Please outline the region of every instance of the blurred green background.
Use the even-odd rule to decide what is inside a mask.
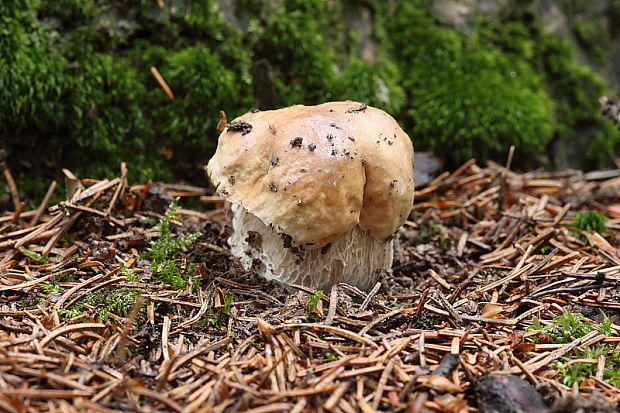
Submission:
[[[202,168],[216,147],[219,110],[224,110],[230,120],[253,107],[263,109],[347,99],[363,101],[392,113],[411,136],[417,151],[436,151],[451,167],[471,157],[504,161],[509,145],[516,145],[516,166],[591,169],[611,166],[620,142],[619,131],[599,114],[598,97],[617,90],[620,74],[620,1],[401,0],[145,0],[123,1],[77,0],[2,0],[0,8],[0,149],[23,194],[39,197],[64,166],[81,177],[103,178],[117,175],[120,161],[127,161],[132,182],[148,179],[180,181],[206,185]],[[172,89],[175,99],[168,98],[149,71],[155,65]]]

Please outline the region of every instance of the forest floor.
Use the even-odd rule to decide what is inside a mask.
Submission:
[[[376,411],[445,412],[616,412],[620,397],[620,261],[620,177],[617,171],[584,174],[578,171],[515,173],[493,163],[482,167],[471,161],[417,189],[413,212],[397,236],[393,271],[367,293],[343,283],[326,292],[266,281],[242,269],[227,247],[230,218],[227,204],[203,188],[169,184],[128,185],[124,166],[120,177],[109,180],[78,179],[66,170],[67,201],[49,206],[46,198],[36,210],[24,211],[17,186],[6,171],[15,208],[0,216],[0,412],[136,412],[159,411],[194,412],[372,412]],[[168,208],[174,198],[198,208]]]

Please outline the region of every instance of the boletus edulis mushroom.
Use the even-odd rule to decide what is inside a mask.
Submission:
[[[232,252],[246,269],[254,268],[261,276],[291,284],[299,284],[315,288],[326,289],[341,281],[365,289],[373,285],[383,271],[391,269],[393,250],[392,237],[407,218],[412,208],[414,193],[413,162],[413,146],[411,140],[394,119],[384,111],[360,103],[347,101],[308,106],[299,105],[277,110],[263,111],[252,110],[229,123],[220,135],[216,152],[207,165],[207,172],[219,195],[232,203],[233,229],[229,242]]]

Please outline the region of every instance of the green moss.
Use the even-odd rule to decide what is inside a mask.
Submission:
[[[605,121],[599,133],[590,141],[586,150],[586,154],[587,158],[593,161],[597,168],[606,168],[609,164],[609,160],[615,158],[620,151],[620,131],[616,125],[608,121]]]
[[[605,365],[603,369],[603,380],[613,386],[620,387],[620,353],[615,350],[615,346],[608,344],[598,344],[580,349],[573,352],[570,357],[563,357],[561,361],[552,365],[552,366],[558,373],[563,383],[569,387],[576,383],[580,383],[584,380],[596,375],[598,363],[580,362],[575,363],[573,359],[597,359],[601,356],[605,356]]]
[[[405,102],[405,92],[399,84],[399,70],[391,61],[379,64],[372,64],[356,57],[352,57],[347,63],[342,71],[335,75],[331,88],[331,99],[336,100],[351,100],[360,101],[385,110],[389,113],[399,113]]]
[[[445,231],[441,226],[434,223],[431,220],[427,219],[420,224],[417,237],[415,241],[415,245],[425,244],[431,241],[437,237],[443,235]]]
[[[39,283],[35,286],[43,291],[47,294],[52,295],[59,295],[63,292],[63,288],[58,285],[55,281],[56,280],[52,280],[51,283]],[[27,281],[33,281],[34,279],[30,276],[25,274],[24,279]]]
[[[593,6],[590,1],[584,0],[562,0],[560,4],[567,17],[568,25],[585,52],[596,64],[604,64],[609,56],[609,51],[611,47],[611,36],[603,21],[606,17]]]
[[[76,317],[84,313],[84,312],[81,308],[81,306],[73,306],[69,309],[56,308],[55,310],[58,314],[60,316],[66,319],[68,319]]]
[[[567,135],[584,126],[601,130],[586,152],[596,166],[607,165],[620,140],[617,132],[604,124],[597,107],[598,97],[608,91],[602,78],[577,61],[571,44],[546,33],[530,2],[510,3],[497,17],[476,19],[468,34],[439,23],[431,14],[428,1],[393,1],[365,0],[359,4],[326,0],[295,0],[274,3],[267,0],[241,0],[235,12],[237,28],[226,22],[216,0],[168,2],[161,9],[155,1],[136,2],[83,0],[48,2],[33,0],[11,0],[0,3],[0,97],[5,104],[0,109],[0,145],[9,150],[8,164],[27,198],[39,199],[49,183],[36,178],[42,176],[59,178],[60,167],[68,167],[80,176],[107,177],[117,173],[119,162],[128,161],[132,180],[180,178],[205,183],[200,167],[216,147],[218,111],[225,110],[230,120],[256,105],[264,109],[302,103],[313,104],[336,99],[361,100],[394,114],[416,141],[416,149],[431,149],[446,155],[455,163],[469,157],[503,159],[510,144],[530,158],[542,152],[552,136]],[[604,28],[591,25],[598,17],[589,12],[585,0],[565,0],[562,5],[570,16],[571,28],[582,45],[603,60],[607,45]],[[373,11],[374,30],[367,35],[374,42],[376,54],[370,63],[359,57],[362,38],[351,23],[363,6]],[[175,100],[169,100],[151,74],[150,66],[157,67],[175,94]],[[620,20],[619,3],[614,0],[607,11],[612,22]],[[168,161],[156,152],[163,147],[174,156]],[[40,154],[35,163],[28,154],[32,153]]]
[[[49,263],[49,259],[34,251],[27,249],[26,247],[20,246],[19,249],[20,252],[32,260],[40,264],[47,264]]]
[[[12,19],[4,19],[3,23],[10,35],[0,40],[0,48],[8,51],[0,68],[0,96],[4,102],[11,102],[0,109],[0,135],[8,143],[11,156],[9,162],[19,178],[24,170],[55,177],[60,165],[72,169],[77,173],[100,177],[109,176],[123,159],[134,165],[131,178],[135,178],[140,170],[153,163],[144,144],[148,144],[149,128],[139,103],[139,98],[144,92],[144,87],[136,78],[135,69],[107,55],[67,52],[68,45],[50,25],[35,19],[37,3],[31,2],[30,9]],[[39,155],[36,163],[27,161],[31,152]],[[12,27],[15,23],[21,27]]]
[[[247,74],[247,69],[241,73],[228,69],[217,54],[202,46],[187,47],[179,52],[167,55],[159,69],[175,94],[175,100],[169,100],[159,88],[150,94],[153,100],[158,103],[154,111],[155,118],[160,120],[159,129],[167,137],[169,145],[208,147],[213,151],[215,147],[215,140],[204,140],[208,136],[216,134],[216,125],[219,118],[219,110],[224,110],[229,113],[244,113],[251,105],[251,80]],[[206,72],[210,76],[203,76]]]
[[[610,128],[602,118],[599,111],[598,100],[600,96],[611,93],[603,78],[587,66],[578,61],[573,45],[563,39],[548,33],[539,17],[526,7],[517,12],[509,13],[499,20],[485,22],[489,40],[500,47],[504,51],[527,61],[542,76],[543,86],[554,100],[554,136],[565,139],[584,130],[600,130],[587,145],[585,156],[590,163],[590,167],[604,167],[610,165],[613,157],[613,152],[620,140],[617,132]],[[587,3],[579,0],[567,0],[562,2],[564,10],[572,22],[599,22],[603,17],[592,14]],[[587,52],[598,53],[595,49],[608,40],[595,40],[593,44],[583,47]],[[596,24],[598,31],[607,32],[602,24]]]
[[[155,142],[168,141],[166,147],[179,156],[190,154],[187,164],[176,167],[200,176],[199,167],[214,148],[217,132],[214,127],[220,109],[236,114],[246,111],[252,101],[249,54],[242,46],[240,35],[214,13],[215,1],[199,2],[189,9],[170,6],[160,10],[155,2],[144,2],[131,6],[120,4],[95,5],[94,1],[72,0],[62,4],[27,1],[1,6],[3,18],[0,22],[2,62],[0,66],[0,98],[7,103],[0,110],[0,139],[10,152],[9,164],[21,187],[43,192],[48,182],[21,185],[24,176],[57,177],[61,167],[68,167],[80,176],[105,177],[116,174],[121,160],[130,164],[130,180],[171,179],[171,169],[157,152]],[[177,95],[175,101],[169,101],[153,78],[148,68],[157,64]],[[139,25],[147,21],[161,31],[139,31]],[[30,161],[27,154],[41,154],[36,163]],[[159,37],[163,33],[180,35]]]
[[[96,318],[107,322],[110,313],[120,317],[124,317],[128,315],[132,308],[138,296],[144,292],[144,290],[137,288],[122,287],[113,289],[97,291],[82,301],[86,304],[96,307]],[[80,310],[80,307],[71,308],[72,314]]]
[[[445,154],[453,162],[461,162],[472,156],[480,160],[502,157],[512,144],[525,154],[536,154],[542,151],[553,134],[553,102],[544,90],[541,77],[526,60],[511,56],[490,44],[482,36],[465,36],[451,28],[441,27],[417,2],[403,3],[398,7],[390,24],[390,31],[394,39],[403,77],[403,82],[413,105],[407,113],[412,117],[414,137],[421,146]],[[444,150],[449,147],[449,154]]]
[[[423,1],[399,3],[387,26],[402,72],[403,82],[411,103],[408,122],[420,147],[440,151],[448,145],[456,149],[447,156],[454,162],[461,162],[468,157],[502,159],[510,145],[514,144],[521,155],[516,159],[524,159],[543,152],[551,138],[573,134],[581,128],[598,128],[602,131],[589,142],[586,156],[595,166],[608,166],[620,139],[617,132],[606,126],[599,112],[598,97],[610,91],[601,77],[576,59],[573,47],[566,41],[547,33],[541,20],[532,12],[533,6],[527,3],[507,6],[496,18],[478,17],[472,33],[464,34],[451,27],[442,26],[430,15]]]
[[[197,322],[194,325],[195,328],[213,327],[218,328],[225,326],[228,321],[231,312],[234,299],[233,295],[226,295],[224,298],[224,305],[216,312],[210,309],[208,309],[205,315]]]
[[[124,263],[120,262],[120,264],[121,274],[124,275],[129,282],[139,282],[140,280],[139,276],[131,269],[127,267]]]
[[[606,90],[605,83],[601,77],[585,66],[580,64],[575,58],[574,51],[566,41],[552,36],[542,36],[537,44],[540,59],[547,83],[556,102],[556,114],[561,132],[572,130],[578,123],[600,120],[598,113],[598,99]]]
[[[582,233],[585,231],[594,231],[602,235],[607,235],[608,230],[605,224],[610,219],[598,211],[590,210],[589,211],[577,213],[571,222],[571,226],[574,230],[574,236],[584,242],[588,241],[587,237]]]
[[[82,172],[91,176],[107,176],[111,160],[116,161],[115,173],[121,160],[128,160],[138,171],[146,167],[156,168],[156,164],[146,164],[146,155],[151,159],[156,159],[154,150],[145,145],[149,142],[149,123],[145,117],[139,101],[144,92],[144,86],[136,80],[136,74],[134,69],[126,65],[121,61],[113,61],[110,56],[90,56],[73,75],[72,82],[75,86],[67,95],[71,103],[67,117],[70,130],[73,135],[76,146],[68,149],[67,156],[79,165]]]
[[[324,10],[320,7],[326,2],[313,0],[306,3],[299,1],[284,2],[269,18],[266,23],[256,47],[257,52],[269,61],[273,69],[276,92],[275,105],[279,107],[302,103],[310,104],[325,101],[332,72],[332,60],[331,49],[323,36]]]
[[[526,329],[526,331],[540,331],[550,337],[554,343],[568,343],[591,332],[596,328],[593,324],[589,323],[587,318],[583,314],[576,312],[572,312],[569,307],[565,307],[562,313],[556,317],[549,323],[543,326],[537,318],[534,318],[532,326]]]
[[[216,129],[220,110],[224,110],[231,118],[246,112],[253,104],[250,52],[242,43],[242,34],[220,19],[215,0],[188,3],[184,7],[168,6],[159,11],[154,7],[149,14],[152,22],[169,36],[158,36],[155,43],[152,38],[141,41],[126,53],[134,65],[140,68],[147,88],[146,100],[147,114],[153,121],[156,134],[165,138],[166,145],[175,155],[175,164],[181,160],[187,162],[186,169],[197,169],[215,149],[218,133]],[[174,93],[175,98],[170,100],[150,74],[150,66],[156,66]],[[173,44],[169,39],[177,39]],[[141,8],[145,15],[147,9]]]
[[[542,246],[539,251],[541,254],[546,255],[550,253],[553,249],[553,247],[548,245],[544,245],[546,246]]]
[[[597,368],[597,363],[574,363],[574,359],[598,359],[601,355],[605,357],[603,380],[614,386],[620,385],[620,357],[614,346],[609,344],[594,344],[594,345],[576,349],[556,363],[550,366],[557,371],[564,384],[571,386],[595,375]],[[540,331],[550,337],[554,343],[569,343],[593,331],[597,331],[607,336],[613,335],[617,333],[612,327],[615,319],[608,317],[603,313],[603,322],[598,325],[593,324],[582,313],[574,313],[566,306],[561,314],[544,326],[535,318],[532,326],[526,330],[531,331]]]
[[[578,62],[575,56],[575,51],[569,43],[562,39],[542,33],[537,42],[536,58],[544,74],[547,87],[555,101],[556,135],[569,135],[581,127],[597,128],[599,132],[587,144],[585,156],[592,166],[601,168],[609,166],[620,144],[620,135],[615,127],[601,117],[598,101],[600,96],[611,93],[608,86],[602,77],[586,66]]]
[[[0,95],[6,103],[0,110],[0,132],[4,137],[11,133],[28,135],[30,131],[40,129],[46,126],[54,128],[61,126],[65,119],[62,112],[57,114],[54,103],[59,101],[67,90],[68,86],[62,75],[67,61],[54,53],[49,40],[50,32],[37,25],[33,16],[34,9],[29,9],[10,17],[4,16],[0,23],[0,53],[3,57],[3,63],[0,67]],[[0,9],[0,12],[6,12],[6,9]]]
[[[612,38],[616,38],[620,33],[620,0],[610,0],[608,8],[608,13],[609,19],[610,31]]]

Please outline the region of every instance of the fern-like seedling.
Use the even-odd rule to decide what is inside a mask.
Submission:
[[[198,232],[182,236],[175,236],[171,230],[171,223],[178,214],[179,205],[178,203],[179,199],[175,198],[164,215],[155,228],[160,234],[158,239],[151,241],[146,253],[146,257],[150,262],[152,272],[154,276],[161,279],[168,284],[177,289],[185,289],[187,286],[187,278],[173,259],[174,254],[194,244],[203,234]]]

